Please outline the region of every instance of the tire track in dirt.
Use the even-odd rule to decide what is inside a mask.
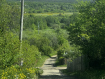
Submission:
[[[61,73],[60,70],[66,69],[68,67],[54,67],[55,62],[57,57],[57,55],[56,55],[54,56],[53,56],[45,61],[45,62],[41,68],[43,71],[43,73],[40,77],[40,79],[76,79],[76,78],[72,76],[68,76]]]

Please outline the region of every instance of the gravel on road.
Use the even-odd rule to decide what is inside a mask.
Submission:
[[[56,63],[57,55],[54,56],[53,56],[46,60],[42,67],[40,68],[43,70],[43,74],[41,74],[40,79],[77,79],[75,77],[71,76],[64,75],[64,74],[59,71],[65,69],[68,67],[54,67],[55,61]]]

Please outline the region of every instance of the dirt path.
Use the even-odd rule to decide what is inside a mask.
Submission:
[[[65,75],[60,72],[60,70],[65,69],[67,68],[65,67],[54,67],[54,62],[55,64],[56,58],[58,56],[54,55],[56,56],[53,56],[45,61],[44,65],[41,67],[43,69],[43,73],[40,77],[40,79],[76,79],[76,78],[68,76]]]

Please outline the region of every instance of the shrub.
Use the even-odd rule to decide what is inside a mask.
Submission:
[[[0,37],[0,68],[6,68],[6,66],[10,66],[16,63],[17,63],[19,54],[19,49],[20,43],[18,37],[12,33],[8,32],[2,37]]]
[[[42,48],[42,52],[45,53],[43,54],[48,56],[52,53],[53,49],[49,46],[45,46],[45,44]]]
[[[63,57],[64,53],[64,50],[59,50],[57,53],[59,64],[62,65],[64,64],[64,55]]]
[[[37,68],[22,68],[18,69],[13,66],[9,67],[7,67],[4,71],[3,69],[1,75],[0,79],[18,79],[16,78],[21,79],[31,78],[31,79],[35,77],[36,74],[37,76],[39,69]]]
[[[36,63],[37,60],[41,58],[41,55],[37,47],[33,45],[29,45],[27,42],[23,42],[22,50],[22,54],[21,58],[22,58],[24,63],[23,64],[24,67],[34,67]]]
[[[59,50],[57,53],[58,58],[59,60],[61,56],[62,58],[64,54],[64,50]]]

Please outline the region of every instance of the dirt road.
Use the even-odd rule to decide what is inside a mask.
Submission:
[[[40,77],[40,79],[76,79],[76,78],[68,76],[65,75],[60,72],[60,70],[65,69],[67,68],[65,67],[54,67],[54,62],[55,64],[56,58],[58,56],[54,55],[56,56],[53,56],[45,61],[44,65],[41,67],[43,69],[43,73]]]

